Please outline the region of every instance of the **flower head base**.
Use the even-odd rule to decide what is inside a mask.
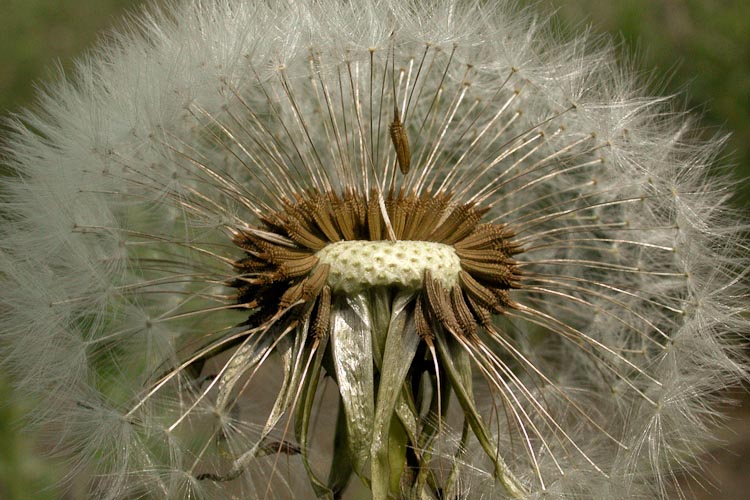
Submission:
[[[480,4],[377,1],[191,2],[151,21],[82,65],[80,86],[64,84],[44,101],[48,115],[19,123],[7,149],[20,178],[3,180],[6,214],[0,250],[4,358],[24,389],[43,397],[39,421],[67,451],[98,473],[91,492],[97,498],[340,498],[359,484],[376,498],[622,498],[668,496],[672,472],[693,462],[714,413],[715,390],[747,379],[747,364],[733,335],[747,331],[744,279],[747,266],[737,243],[742,227],[723,206],[724,182],[705,175],[714,147],[690,143],[682,120],[666,113],[662,99],[644,99],[616,69],[607,50],[556,40],[527,15]]]
[[[289,205],[284,211],[264,216],[265,229],[247,228],[235,235],[234,242],[248,254],[234,264],[240,276],[229,285],[239,289],[239,304],[258,311],[251,322],[256,326],[291,308],[308,306],[307,312],[327,284],[334,293],[353,294],[377,287],[395,287],[418,292],[429,289],[428,283],[435,281],[441,289],[450,290],[457,286],[461,312],[467,310],[470,303],[483,324],[490,313],[500,313],[512,304],[506,290],[519,287],[519,272],[512,256],[522,250],[511,241],[512,233],[501,225],[479,224],[482,212],[468,205],[451,206],[451,196],[387,196],[382,213],[377,193],[373,191],[369,200],[352,193],[342,199],[333,193],[318,194]]]
[[[460,260],[452,246],[428,241],[387,240],[369,241],[355,240],[337,242],[327,246],[318,253],[321,262],[332,267],[328,281],[334,290],[346,293],[353,293],[377,286],[394,286],[410,289],[422,289],[424,282],[424,274],[429,271],[445,287],[449,288],[456,284],[461,270]]]
[[[436,399],[438,420],[444,417],[440,398],[451,394],[440,386],[440,374],[446,375],[446,368],[462,403],[474,413],[471,381],[454,374],[453,357],[446,348],[452,343],[464,344],[467,353],[488,351],[478,335],[479,325],[494,333],[491,317],[513,306],[507,290],[520,287],[520,276],[513,256],[522,250],[512,242],[512,232],[503,226],[479,223],[484,212],[470,205],[451,203],[452,195],[390,193],[386,198],[374,189],[368,199],[348,188],[343,197],[331,192],[300,195],[295,203],[284,201],[284,210],[263,216],[264,228],[248,227],[234,235],[234,241],[247,255],[233,264],[239,275],[229,284],[238,290],[238,305],[254,311],[246,324],[262,335],[283,336],[296,328],[314,353],[326,345],[330,328],[333,339],[328,365],[335,364],[335,377],[349,381],[341,386],[342,407],[346,415],[354,472],[361,475],[369,451],[374,457],[370,479],[374,495],[384,499],[388,491],[389,431],[397,400],[390,396],[384,405],[375,405],[375,395],[406,385],[410,399],[423,400],[422,378],[429,373],[436,379],[430,395]],[[373,362],[369,348],[354,354],[351,348],[371,339],[334,323],[338,320],[331,306],[362,294],[378,294],[385,304],[398,296],[410,327],[402,331],[389,328],[381,340],[381,351],[395,344],[391,336],[411,335],[411,339],[396,338],[395,346],[412,346],[400,352],[391,351],[391,362],[400,368],[395,373],[383,364],[363,375],[360,371]],[[488,453],[498,461],[478,414],[469,419]],[[509,492],[517,496],[524,490],[503,464],[498,471]],[[421,418],[415,406],[409,415],[412,445],[423,444],[425,437],[417,438]],[[374,374],[395,377],[387,389],[377,389]],[[476,358],[486,371],[494,370],[495,358]],[[431,363],[424,364],[425,353],[418,354],[417,337],[423,341]],[[418,452],[412,459],[418,469],[429,465]],[[308,374],[301,372],[297,376],[303,381]],[[348,386],[358,387],[350,393]]]

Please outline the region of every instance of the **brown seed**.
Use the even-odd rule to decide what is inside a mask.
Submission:
[[[354,218],[354,224],[358,231],[366,224],[367,210],[367,200],[362,196],[360,196],[351,189],[348,188],[345,192],[344,197],[345,204],[350,210]]]
[[[326,285],[322,289],[317,301],[316,309],[310,330],[310,332],[313,338],[320,339],[326,335],[328,331],[330,319],[331,299],[331,291],[330,287]]]
[[[434,335],[430,327],[422,304],[424,300],[424,294],[420,294],[416,301],[414,315],[415,325],[417,333],[421,339],[431,344]]]
[[[493,292],[481,284],[471,276],[468,272],[461,270],[459,273],[459,283],[462,289],[469,298],[473,299],[481,306],[499,313],[503,311],[503,305]]]
[[[467,304],[469,305],[473,315],[476,320],[478,324],[486,328],[492,324],[492,313],[490,309],[479,304],[470,294],[466,294],[465,296]]]
[[[400,171],[405,175],[409,172],[411,155],[407,134],[401,121],[397,105],[394,102],[394,119],[390,126],[390,134],[396,152],[396,156]]]
[[[373,191],[371,194],[368,204],[367,211],[367,221],[369,236],[369,240],[374,241],[381,240],[383,235],[382,226],[382,219],[377,197],[377,193]]]
[[[286,309],[302,299],[303,297],[303,290],[305,285],[306,279],[305,279],[300,282],[287,288],[279,300],[278,306],[278,310],[282,311]]]
[[[333,217],[344,240],[353,240],[357,239],[356,230],[357,227],[356,214],[353,207],[345,200],[336,197],[332,203],[331,208],[333,215]]]
[[[514,267],[517,261],[511,258],[510,256],[503,252],[491,249],[492,248],[473,250],[468,250],[458,247],[458,245],[454,245],[457,255],[462,259],[468,259],[480,262],[502,263],[509,267]]]
[[[312,254],[305,258],[292,261],[286,261],[280,264],[277,268],[275,274],[279,279],[289,279],[305,275],[318,263],[318,258]]]
[[[426,292],[427,301],[433,314],[448,331],[454,334],[461,334],[461,328],[452,306],[449,293],[437,280],[433,279],[429,269],[424,272],[424,288]]]
[[[463,297],[463,293],[458,285],[451,288],[451,303],[456,317],[461,328],[462,333],[468,338],[472,338],[476,337],[477,329],[476,321],[465,301]]]
[[[484,282],[488,284],[497,285],[503,288],[507,288],[511,286],[512,281],[515,276],[511,270],[505,262],[487,262],[475,261],[471,259],[461,258],[461,265],[462,269],[470,273]]]
[[[456,249],[486,249],[490,248],[494,249],[498,245],[502,247],[511,246],[510,238],[514,237],[513,232],[500,225],[484,224],[477,224],[469,235],[455,243]]]
[[[447,244],[452,244],[464,238],[472,232],[486,210],[478,210],[472,206],[468,205],[459,205],[454,208],[440,226],[438,226],[430,236],[430,240],[441,242]]]
[[[342,240],[341,236],[338,232],[336,224],[332,219],[331,208],[331,202],[327,199],[323,197],[319,197],[314,204],[312,211],[312,215],[317,224],[320,229],[330,242],[336,242]]]
[[[405,237],[405,228],[408,221],[413,212],[415,203],[413,197],[407,196],[405,198],[401,192],[398,197],[386,201],[386,206],[395,234],[398,239],[409,239]]]
[[[303,288],[303,300],[307,301],[313,299],[319,295],[326,282],[330,268],[330,264],[318,264],[305,281],[305,285]]]
[[[315,234],[300,219],[290,219],[289,223],[284,227],[289,236],[294,242],[316,251],[321,249],[329,243]]]

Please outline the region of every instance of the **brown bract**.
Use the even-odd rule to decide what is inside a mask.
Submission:
[[[487,210],[470,204],[454,203],[450,194],[389,193],[384,199],[385,216],[378,201],[378,193],[373,190],[368,198],[350,191],[341,196],[332,192],[308,192],[287,203],[285,208],[263,217],[263,227],[249,227],[237,232],[233,242],[245,251],[245,256],[234,263],[238,276],[229,285],[237,290],[238,305],[255,310],[246,323],[254,328],[282,320],[287,328],[311,319],[310,334],[319,338],[327,333],[332,296],[335,292],[327,282],[329,266],[320,262],[315,253],[329,244],[342,241],[387,241],[392,233],[397,240],[436,242],[452,246],[461,263],[455,286],[448,290],[429,270],[424,271],[423,284],[416,300],[414,319],[417,331],[423,339],[431,338],[434,326],[439,324],[452,334],[472,338],[480,325],[486,326],[493,315],[514,307],[508,291],[520,287],[521,273],[513,257],[523,249],[513,242],[513,232],[505,226],[479,222]]]

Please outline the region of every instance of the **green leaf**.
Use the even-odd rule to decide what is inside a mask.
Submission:
[[[356,473],[361,474],[370,453],[374,414],[374,402],[375,396],[371,331],[370,325],[362,321],[364,306],[360,299],[355,300],[345,297],[340,297],[335,301],[331,315],[331,324],[330,339],[334,366],[342,403],[346,417],[346,425],[351,459]],[[354,308],[361,308],[360,314],[355,313]]]
[[[328,486],[333,493],[335,498],[345,489],[354,471],[350,457],[349,445],[347,436],[346,421],[346,417],[343,406],[340,399],[334,441],[334,449],[332,462],[328,480]]]
[[[400,292],[394,299],[391,318],[384,350],[375,414],[371,452],[371,471],[373,500],[386,500],[395,483],[397,489],[400,478],[391,478],[391,462],[394,458],[389,447],[401,448],[391,441],[392,422],[397,403],[420,341],[415,328],[413,317],[413,305],[414,293]],[[406,441],[406,434],[404,433],[402,440]]]
[[[319,479],[310,466],[308,454],[309,432],[309,426],[311,414],[322,366],[322,360],[326,352],[327,337],[321,339],[317,348],[314,343],[310,350],[306,349],[305,364],[300,392],[300,400],[296,403],[295,420],[295,432],[300,445],[302,461],[309,479],[317,497],[327,500],[334,500],[333,493],[323,481]]]
[[[418,428],[420,419],[407,383],[403,388],[395,408],[395,412],[408,435],[410,441],[414,446],[418,446]]]
[[[434,418],[427,418],[424,422],[417,444],[416,449],[421,451],[416,454],[420,464],[419,472],[411,493],[413,498],[420,498],[421,493],[426,487],[427,482],[433,472],[426,466],[435,452],[442,457],[439,440],[436,451],[432,448],[433,443],[438,435],[440,430],[439,421]],[[451,385],[447,379],[443,368],[438,363],[438,372],[431,376],[432,393],[430,403],[429,414],[445,421],[451,396]],[[449,495],[444,498],[455,498]],[[438,404],[438,394],[440,398],[440,404]],[[438,388],[438,379],[440,383]]]
[[[391,312],[393,297],[393,292],[388,288],[382,287],[369,290],[367,303],[369,312],[369,316],[372,326],[373,358],[377,369],[381,370],[384,349],[391,317]]]
[[[406,454],[408,446],[408,437],[400,421],[394,416],[391,421],[390,429],[388,435],[388,450],[389,482],[389,489],[391,493],[400,493],[402,484],[402,478],[407,463]]]

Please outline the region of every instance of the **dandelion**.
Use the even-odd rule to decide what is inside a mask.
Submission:
[[[32,420],[90,481],[92,498],[340,498],[364,489],[375,498],[660,498],[675,494],[674,474],[693,466],[718,414],[719,390],[747,379],[740,338],[747,330],[741,224],[726,206],[727,181],[706,175],[721,141],[693,141],[688,120],[664,99],[645,97],[633,78],[614,64],[610,46],[582,38],[561,40],[532,13],[479,2],[193,1],[145,16],[78,65],[77,78],[46,90],[38,113],[17,118],[5,153],[16,174],[3,180],[4,210],[0,259],[4,362],[23,391],[41,397]]]

